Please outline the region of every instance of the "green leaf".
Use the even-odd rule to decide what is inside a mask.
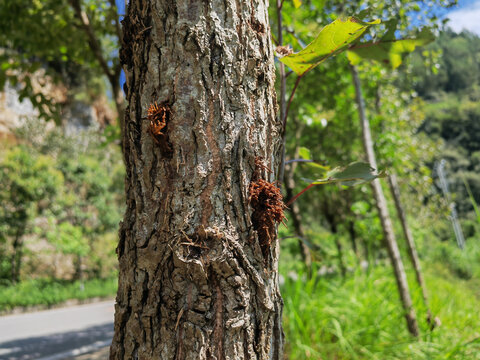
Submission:
[[[322,29],[316,39],[300,52],[281,57],[280,61],[287,65],[298,75],[302,75],[327,59],[345,50],[354,42],[371,26],[380,23],[380,20],[369,22],[363,22],[354,17],[350,17],[346,19],[341,18],[336,20]]]
[[[364,183],[369,182],[377,178],[386,177],[386,173],[383,171],[379,173],[376,173],[376,170],[370,167],[369,163],[359,162],[354,162],[343,168],[337,167],[327,173],[327,178],[315,180],[312,184],[316,185],[334,183],[340,183],[343,185],[349,186],[356,185]]]
[[[308,160],[311,160],[311,154],[310,150],[304,147],[300,147],[299,152],[299,154],[300,158]]]
[[[394,69],[401,65],[403,58],[405,55],[414,51],[416,47],[426,45],[434,40],[434,36],[428,28],[424,28],[417,37],[406,39],[397,39],[391,38],[392,32],[389,30],[381,40],[376,42],[372,41],[360,44],[346,52],[351,65],[356,65],[365,59],[374,60]]]

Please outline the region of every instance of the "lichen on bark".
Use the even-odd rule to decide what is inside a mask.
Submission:
[[[275,117],[274,68],[266,1],[261,0],[187,1],[131,0],[124,22],[124,41],[121,54],[127,81],[125,86],[128,103],[124,125],[124,151],[127,170],[126,181],[127,208],[120,232],[118,251],[120,273],[115,318],[115,332],[110,354],[110,359],[281,359],[283,343],[281,324],[282,303],[278,285],[278,241],[273,233],[271,247],[263,253],[252,220],[252,209],[249,203],[249,187],[255,172],[255,159],[262,156],[268,169],[277,169],[281,126]],[[171,155],[166,157],[151,134],[147,108],[155,102],[168,104],[170,111],[166,132],[171,148]]]

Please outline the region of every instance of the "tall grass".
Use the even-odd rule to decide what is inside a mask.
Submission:
[[[474,283],[477,287],[473,289],[470,281],[456,280],[438,264],[438,268],[427,270],[426,279],[430,289],[431,305],[433,313],[441,319],[442,325],[432,332],[428,329],[419,289],[413,291],[415,305],[422,330],[422,336],[418,340],[411,337],[407,331],[393,275],[388,267],[377,267],[369,273],[359,271],[352,274],[344,280],[338,277],[328,278],[315,276],[308,280],[300,273],[297,279],[287,274],[282,289],[285,304],[284,317],[284,326],[287,344],[286,350],[288,359],[366,359],[373,360],[408,359],[480,359],[480,284]]]
[[[480,209],[475,199],[468,183],[464,176],[463,178],[462,178],[468,194],[469,196],[470,202],[471,202],[474,209],[477,220],[480,225]]]

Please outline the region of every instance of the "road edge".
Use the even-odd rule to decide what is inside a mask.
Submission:
[[[47,305],[43,304],[24,307],[16,307],[12,309],[4,310],[0,310],[0,317],[4,316],[21,314],[35,312],[39,311],[50,310],[67,307],[90,304],[99,302],[110,301],[108,300],[115,301],[115,296],[106,296],[104,297],[96,297],[84,299],[70,299],[57,304]]]

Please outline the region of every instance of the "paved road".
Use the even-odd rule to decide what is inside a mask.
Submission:
[[[0,317],[0,360],[57,360],[68,359],[74,356],[109,345],[113,336],[113,327],[114,305],[113,301],[107,301],[98,303],[30,313]]]

